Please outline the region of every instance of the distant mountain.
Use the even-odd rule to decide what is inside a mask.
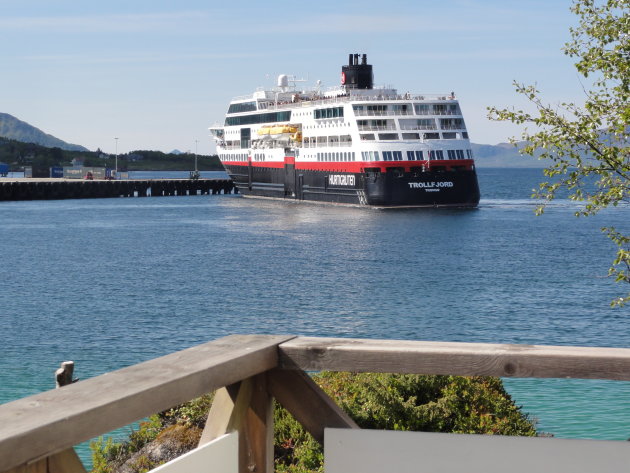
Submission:
[[[178,150],[179,149],[175,149],[173,150],[168,154],[178,155],[183,154],[182,151]]]
[[[548,163],[541,161],[534,157],[520,155],[517,147],[509,143],[500,143],[496,145],[476,144],[471,142],[471,146],[475,160],[476,166],[481,167],[540,168],[544,168]],[[519,142],[519,147],[522,145]]]
[[[70,144],[51,135],[45,133],[39,129],[6,113],[0,113],[0,137],[16,140],[21,142],[32,143],[51,148],[56,147],[64,150],[73,151],[88,151],[88,149],[80,145]]]

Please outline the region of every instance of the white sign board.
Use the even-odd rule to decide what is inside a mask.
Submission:
[[[325,429],[325,473],[463,473],[547,473],[617,473],[630,472],[630,442],[499,436],[346,429]]]
[[[152,470],[150,473],[200,473],[204,472],[209,473],[238,473],[238,432],[233,432],[222,436],[171,461]]]

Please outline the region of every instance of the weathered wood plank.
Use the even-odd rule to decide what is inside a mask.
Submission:
[[[240,459],[240,467],[241,473],[257,472],[262,473],[273,473],[274,469],[273,422],[273,398],[269,395],[266,374],[262,373],[253,378],[251,401],[242,430],[243,443],[241,444]]]
[[[199,446],[206,444],[227,433],[239,430],[243,422],[251,401],[253,382],[251,379],[247,379],[216,391],[206,422],[206,424],[199,442]]]
[[[48,457],[42,458],[9,470],[5,473],[87,473],[84,466],[73,448],[69,448]]]
[[[0,471],[5,471],[23,464],[34,458],[47,456],[89,439],[219,388],[274,368],[277,364],[277,345],[293,337],[286,336],[251,335],[234,335],[67,386],[32,396],[0,406]]]
[[[513,377],[606,379],[630,381],[630,349],[614,348],[523,345],[408,341],[322,338],[298,337],[280,345],[280,364],[282,368],[312,371],[329,370],[334,371],[377,372],[458,375],[468,376],[479,375]]]
[[[48,473],[86,473],[86,470],[73,447],[52,455],[48,459]]]
[[[6,471],[5,473],[48,473],[48,458],[44,458],[28,464],[24,464]]]
[[[328,427],[341,428],[359,428],[356,424],[306,373],[298,370],[294,371],[274,369],[267,373],[268,387],[269,391],[285,409],[290,412],[297,421],[319,442],[323,445],[324,437],[324,429]]]
[[[227,433],[239,431],[239,471],[243,473],[254,471],[263,473],[268,472],[273,472],[273,400],[267,390],[266,377],[264,373],[217,391],[214,398],[199,445],[205,444]]]

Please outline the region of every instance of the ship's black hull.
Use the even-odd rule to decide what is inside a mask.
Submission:
[[[244,163],[243,165],[225,164],[226,170],[242,195],[251,196],[303,201],[327,202],[332,203],[381,207],[476,207],[479,201],[480,195],[475,169],[446,171],[406,171],[402,169],[390,169],[385,172],[376,171],[358,172],[344,172],[301,169],[296,169],[294,164],[286,164],[282,167],[261,167]]]

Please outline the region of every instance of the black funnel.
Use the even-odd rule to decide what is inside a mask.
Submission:
[[[359,63],[359,54],[349,54],[349,64],[342,66],[342,84],[351,89],[373,89],[373,76],[372,65],[367,64],[367,55],[363,53],[361,63]]]

